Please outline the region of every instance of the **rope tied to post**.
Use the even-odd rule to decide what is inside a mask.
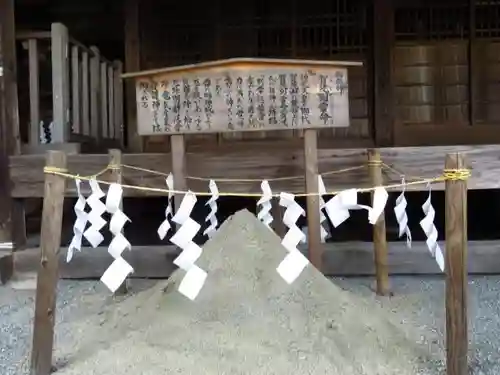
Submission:
[[[471,177],[471,169],[460,168],[458,169],[444,169],[443,173],[443,177],[445,180],[456,181],[464,181]]]

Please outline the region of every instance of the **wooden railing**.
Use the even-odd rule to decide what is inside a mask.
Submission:
[[[53,23],[50,32],[40,32],[18,33],[17,38],[28,51],[29,85],[29,126],[28,137],[30,145],[87,141],[91,140],[99,144],[103,141],[114,140],[121,145],[123,138],[123,90],[121,76],[123,64],[119,61],[109,61],[101,55],[97,47],[87,47],[70,37],[66,26],[60,23]],[[52,74],[51,88],[41,86],[44,77],[40,70],[40,63],[43,59],[43,50],[50,50],[50,62]],[[43,101],[43,92],[49,92],[52,98],[52,109]]]

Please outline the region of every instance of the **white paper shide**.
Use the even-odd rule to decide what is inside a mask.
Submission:
[[[261,207],[257,215],[258,219],[264,223],[268,228],[273,220],[271,212],[272,205],[271,201],[273,197],[272,191],[269,184],[268,180],[263,180],[261,184],[262,196],[256,204]]]
[[[170,240],[173,244],[177,245],[182,251],[174,261],[177,266],[186,272],[178,288],[179,292],[191,300],[195,299],[201,290],[207,277],[207,273],[195,264],[196,260],[201,256],[202,248],[192,241],[202,226],[190,217],[192,211],[197,201],[196,195],[189,191],[184,196],[180,206],[177,212],[171,220],[181,226]]]
[[[86,200],[81,191],[81,180],[77,179],[76,178],[75,182],[77,194],[77,200],[74,207],[74,211],[76,216],[75,222],[73,226],[73,237],[71,242],[68,248],[66,260],[68,262],[70,262],[73,256],[74,251],[81,251],[82,242],[83,236],[88,220],[88,216],[85,210],[87,204]]]
[[[444,272],[445,265],[443,253],[437,241],[438,239],[438,233],[437,229],[434,224],[435,215],[435,211],[432,205],[431,200],[431,189],[429,184],[429,194],[427,199],[422,206],[422,209],[425,215],[425,217],[421,220],[420,225],[427,237],[426,243],[429,250],[431,254],[434,258],[440,269]]]
[[[284,280],[289,284],[293,283],[309,263],[309,260],[297,249],[297,245],[301,242],[305,240],[305,235],[300,228],[296,225],[298,218],[306,214],[304,210],[295,200],[295,195],[288,193],[280,193],[279,205],[286,208],[283,218],[283,223],[289,228],[282,241],[282,245],[288,250],[288,253],[281,263],[277,266],[277,271]]]

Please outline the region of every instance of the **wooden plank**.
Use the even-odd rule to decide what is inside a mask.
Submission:
[[[114,70],[112,65],[109,65],[107,69],[108,69],[107,74],[107,80],[108,90],[107,95],[108,99],[107,101],[108,107],[107,105],[108,117],[108,137],[111,139],[116,139],[115,132],[115,121],[114,117],[115,115],[114,104],[115,106],[114,91],[115,87],[114,80]]]
[[[186,163],[185,148],[184,135],[173,135],[170,137],[171,141],[171,148],[172,152],[171,156],[172,170],[174,182],[174,190],[187,190],[186,173]],[[183,196],[179,194],[175,194],[174,199],[175,211],[177,212],[178,208],[179,208],[183,198]]]
[[[136,90],[138,133],[145,136],[179,134],[192,134],[257,132],[301,130],[310,128],[325,129],[350,126],[348,93],[347,68],[334,65],[323,68],[309,68],[305,65],[294,65],[279,67],[269,64],[258,62],[254,65],[236,65],[223,68],[217,67],[197,73],[167,73],[150,76],[136,80]]]
[[[290,141],[285,144],[274,141],[261,143],[236,142],[228,147],[223,147],[213,150],[186,149],[186,176],[193,176],[211,178],[247,178],[259,180],[284,177],[283,171],[290,167],[295,170],[294,175],[300,177],[290,180],[270,181],[273,191],[304,192],[304,155],[302,141],[295,145]],[[500,189],[500,145],[490,145],[488,146],[462,146],[407,148],[380,148],[381,160],[408,176],[432,177],[441,175],[443,169],[442,160],[446,153],[459,152],[467,154],[468,163],[472,170],[472,175],[469,181],[469,189]],[[14,188],[13,197],[42,197],[44,176],[43,171],[43,157],[39,155],[25,155],[10,157],[11,176]],[[366,166],[367,151],[363,149],[318,149],[318,168],[320,173],[352,167]],[[367,167],[324,177],[325,186],[329,192],[355,187],[363,188],[371,186]],[[155,170],[165,174],[172,172],[171,154],[123,154],[124,164]],[[82,175],[91,175],[103,169],[108,163],[107,154],[81,154],[68,156],[69,171]],[[165,176],[156,176],[146,172],[127,169],[124,173],[124,183],[165,189]],[[219,191],[248,192],[260,193],[259,182],[229,182],[219,181]],[[188,187],[194,191],[208,191],[207,181],[188,179]],[[384,184],[400,184],[400,176],[396,173],[384,171]],[[160,193],[137,191],[125,189],[125,196],[161,195]],[[425,184],[407,186],[407,191],[426,190]],[[67,194],[75,196],[74,184],[69,184]],[[444,183],[435,183],[432,190],[443,190]],[[394,188],[390,190],[399,192],[400,188]]]
[[[390,294],[389,275],[387,263],[388,262],[385,217],[385,211],[384,211],[373,226],[374,262],[375,260],[376,278],[376,291],[378,295],[386,296]],[[382,172],[380,153],[379,149],[370,149],[368,152],[368,158],[370,174],[372,182],[372,186],[380,186],[384,184]],[[374,194],[372,191],[372,205],[374,201]]]
[[[52,72],[53,108],[54,125],[52,135],[51,143],[58,143],[69,141],[70,130],[69,107],[70,109],[69,96],[69,86],[68,37],[68,29],[62,24],[53,22],[51,30]]]
[[[28,41],[29,65],[29,85],[30,107],[30,120],[29,143],[32,145],[36,145],[40,143],[40,101],[39,78],[38,46],[38,42],[35,38]]]
[[[122,184],[122,171],[121,167],[122,161],[122,154],[120,150],[116,149],[109,149],[109,165],[113,167],[110,173],[109,181],[115,183]],[[124,295],[128,293],[129,285],[129,281],[127,278],[115,292],[116,295]],[[123,209],[123,199],[120,203],[120,209]]]
[[[80,64],[79,47],[77,46],[73,46],[71,52],[71,68],[72,78],[71,82],[72,88],[72,107],[71,111],[72,117],[72,129],[74,133],[78,134],[82,134],[83,127],[81,125],[81,102],[80,89],[81,85],[80,80],[80,68],[81,68]]]
[[[17,65],[15,39],[14,0],[0,0],[0,117],[0,243],[4,243],[0,260],[0,280],[3,284],[13,276],[13,233],[21,223],[14,222],[11,194],[12,186],[9,171],[9,155],[20,153],[18,95],[16,74]]]
[[[42,375],[50,375],[52,367],[52,355],[54,339],[54,329],[56,309],[56,292],[58,277],[58,255],[60,247],[61,239],[64,193],[66,180],[62,177],[47,173],[45,183],[45,193],[43,206],[41,236],[41,260],[38,271],[33,332],[33,342],[31,360],[31,374]],[[50,151],[47,155],[47,166],[62,169],[66,168],[66,157],[64,153],[59,151]]]
[[[393,0],[375,0],[373,4],[373,14],[374,18],[373,27],[373,42],[372,46],[373,60],[373,74],[374,78],[373,97],[374,109],[373,107],[374,121],[375,141],[377,146],[382,147],[393,146],[394,114],[393,110],[394,104],[393,99],[392,70],[392,49],[394,41],[394,25]]]
[[[124,24],[125,42],[125,68],[126,72],[132,72],[140,70],[140,50],[139,7],[139,0],[127,0],[123,2],[124,6],[124,14],[125,20]],[[137,119],[135,85],[131,80],[126,86],[126,90],[127,130],[125,134],[127,134],[127,145],[128,149],[134,152],[143,152],[143,143],[142,138],[138,136],[137,129]]]
[[[307,212],[306,216],[308,229],[308,254],[310,262],[318,269],[322,270],[322,262],[323,256],[322,252],[321,235],[320,210],[319,195],[310,195],[306,197]],[[318,182],[318,160],[317,137],[317,131],[313,129],[308,129],[304,131],[304,156],[306,193],[312,194],[319,191]]]
[[[101,116],[102,138],[105,139],[110,138],[109,135],[108,106],[108,88],[107,90],[108,85],[107,78],[108,78],[107,71],[107,65],[105,62],[101,62],[100,69],[100,86],[101,84],[100,90],[101,94],[100,98],[101,112]]]
[[[375,269],[373,259],[373,242],[352,242],[337,242],[323,244],[323,273],[328,276],[375,276]],[[411,250],[407,248],[405,241],[388,243],[388,263],[390,275],[430,275],[444,277],[442,273],[429,253],[426,242],[413,242]],[[164,278],[169,276],[176,267],[172,262],[179,253],[174,246],[133,246],[131,251],[125,251],[123,257],[135,268],[131,278]],[[81,252],[75,252],[71,263],[66,262],[66,247],[60,249],[59,260],[60,274],[61,278],[77,279],[100,278],[111,262],[112,258],[107,251],[107,247],[99,247],[95,249],[89,247],[83,248]],[[469,274],[491,275],[500,273],[500,241],[470,241],[468,245],[468,270]],[[40,250],[36,247],[16,253],[15,261],[15,272],[31,272],[37,269],[40,261]],[[307,252],[306,246],[299,246],[303,253]],[[440,246],[444,249],[445,243],[440,241]]]
[[[121,77],[122,71],[123,69],[121,61],[114,61],[114,75],[115,73],[114,82],[114,112],[115,110],[114,117],[115,123],[113,124],[115,131],[114,129],[115,138],[119,140],[122,147],[124,147],[123,118],[123,83]]]
[[[467,294],[468,285],[467,277],[467,180],[447,180],[445,194],[446,249],[445,253],[446,295],[446,340],[447,362],[447,375],[468,375],[468,339]],[[466,166],[464,155],[457,153],[446,155],[445,168],[449,170],[463,170]]]
[[[82,134],[86,136],[91,136],[90,113],[90,107],[89,74],[89,55],[87,51],[83,51],[82,54],[82,99],[81,103],[82,121]]]
[[[100,53],[98,48],[94,46],[90,47],[93,54],[90,64],[90,113],[91,135],[98,143],[101,140],[102,136],[100,113],[100,108],[99,106],[101,93],[100,84]]]

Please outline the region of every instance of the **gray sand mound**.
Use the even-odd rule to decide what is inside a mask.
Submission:
[[[247,211],[240,211],[222,225],[215,237],[205,245],[203,254],[197,264],[209,273],[204,287],[194,302],[181,295],[176,289],[185,272],[179,270],[167,281],[116,304],[92,321],[82,322],[74,333],[77,344],[72,349],[59,348],[56,358],[68,363],[56,373],[64,375],[102,375],[219,374],[236,375],[240,374],[285,375],[295,374],[362,375],[396,375],[434,374],[431,355],[405,333],[408,329],[391,320],[391,313],[337,287],[310,265],[292,285],[286,284],[276,272],[276,267],[286,254],[279,238]]]

